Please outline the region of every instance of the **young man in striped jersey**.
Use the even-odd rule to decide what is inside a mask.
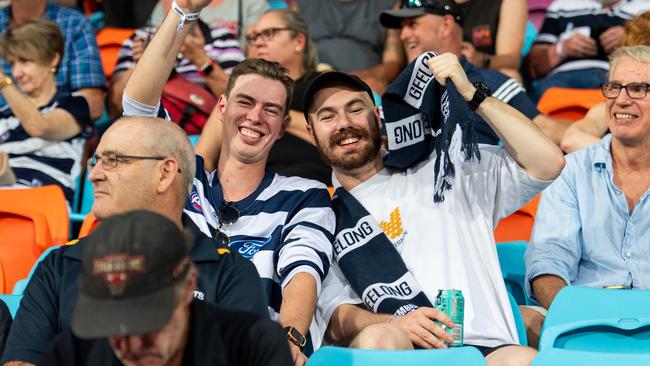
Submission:
[[[313,315],[320,284],[328,272],[331,255],[331,243],[335,224],[328,193],[324,184],[300,178],[287,178],[266,171],[265,167],[269,152],[274,142],[281,137],[288,122],[288,102],[291,97],[293,82],[279,64],[251,58],[234,68],[224,94],[219,99],[216,108],[223,125],[223,141],[217,169],[211,172],[205,171],[203,157],[197,156],[197,171],[185,211],[203,232],[219,241],[229,243],[230,248],[251,259],[260,274],[262,286],[266,293],[271,317],[285,327],[296,366],[304,364],[307,354],[320,345],[321,334]],[[165,80],[173,65],[194,17],[210,1],[206,0],[177,0],[137,65],[125,89],[123,104],[125,115],[165,116],[159,100]]]
[[[530,119],[554,142],[559,145],[564,132],[568,126],[567,122],[557,121],[540,113],[527,95],[523,87],[515,80],[497,71],[473,66],[465,57],[461,57],[461,49],[463,33],[461,25],[462,20],[452,0],[428,0],[418,7],[403,8],[396,10],[384,11],[380,17],[381,24],[388,28],[397,28],[401,30],[400,36],[407,54],[408,62],[412,62],[416,57],[427,51],[433,51],[441,54],[448,52],[452,53],[460,57],[462,67],[471,81],[482,81],[491,89],[492,95],[520,111]],[[475,112],[470,115],[480,143],[498,144],[499,138],[484,120]]]

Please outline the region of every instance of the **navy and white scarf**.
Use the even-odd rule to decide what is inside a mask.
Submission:
[[[455,171],[454,164],[459,163],[463,152],[465,160],[480,156],[471,125],[467,122],[459,123],[460,119],[465,120],[469,112],[466,102],[450,82],[444,87],[436,82],[428,67],[427,60],[437,55],[431,51],[421,55],[405,69],[391,85],[382,98],[384,125],[388,136],[389,152],[385,160],[385,166],[405,169],[427,159],[435,149],[436,159],[434,166],[434,191],[433,202],[438,203],[444,201],[444,192],[451,189]],[[336,219],[335,255],[341,269],[355,291],[370,310],[377,313],[386,313],[398,316],[406,314],[422,306],[432,307],[431,303],[423,292],[392,243],[380,228],[376,221],[360,203],[342,187],[338,187],[335,193],[333,203]]]

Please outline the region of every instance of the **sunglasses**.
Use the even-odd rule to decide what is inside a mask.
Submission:
[[[238,220],[240,216],[240,212],[238,208],[231,202],[224,202],[218,213],[218,219],[219,225],[214,236],[217,242],[227,245],[230,243],[230,238],[220,229],[224,225],[230,225],[235,224]]]

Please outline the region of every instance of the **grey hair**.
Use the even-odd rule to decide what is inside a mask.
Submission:
[[[650,63],[650,46],[639,45],[637,46],[620,47],[613,52],[609,57],[610,61],[610,75],[615,68],[618,62],[621,58],[625,57],[629,57],[637,61],[645,63]]]
[[[123,117],[118,121],[123,122],[132,122],[147,127],[147,131],[141,142],[142,146],[152,154],[163,156],[170,156],[177,160],[180,171],[182,189],[180,195],[181,202],[186,201],[192,188],[194,176],[196,172],[195,153],[186,133],[177,125],[171,122],[159,118],[138,116],[136,117]]]

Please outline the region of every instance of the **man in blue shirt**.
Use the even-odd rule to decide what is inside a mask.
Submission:
[[[514,79],[494,70],[479,68],[472,65],[468,60],[461,56],[461,47],[463,39],[462,20],[459,12],[452,0],[426,0],[418,7],[409,7],[404,1],[401,9],[385,11],[380,15],[380,22],[386,28],[400,28],[400,37],[407,55],[408,63],[412,61],[424,52],[433,51],[440,54],[450,52],[461,58],[461,64],[470,81],[474,82],[479,81],[483,82],[492,90],[492,96],[512,106],[534,122],[550,139],[558,145],[568,125],[566,122],[558,121],[541,114],[534,104],[527,95],[523,87]],[[476,112],[469,115],[477,134],[478,142],[495,145],[499,142],[499,138],[483,119]]]
[[[22,0],[20,1],[12,1],[10,5],[0,11],[0,33],[5,31],[11,24],[20,24],[30,19],[41,18],[55,22],[60,28],[65,40],[65,48],[62,59],[56,72],[56,82],[59,92],[67,94],[74,92],[83,95],[89,103],[91,117],[96,120],[103,114],[104,100],[105,78],[93,28],[81,13],[63,6],[49,3],[45,0]],[[10,65],[4,60],[0,58],[0,65],[6,75],[11,75]],[[0,106],[5,105],[5,101],[0,98]]]
[[[613,54],[610,63],[611,72],[607,83],[603,85],[610,134],[597,144],[567,156],[565,169],[557,180],[544,191],[540,203],[530,244],[526,253],[526,288],[528,295],[534,297],[543,308],[540,313],[530,309],[523,309],[522,313],[529,328],[529,342],[539,336],[545,312],[561,288],[568,285],[595,287],[621,286],[625,288],[650,289],[650,251],[648,245],[650,241],[650,202],[647,197],[650,184],[650,96],[648,90],[650,83],[650,46],[622,47]]]

